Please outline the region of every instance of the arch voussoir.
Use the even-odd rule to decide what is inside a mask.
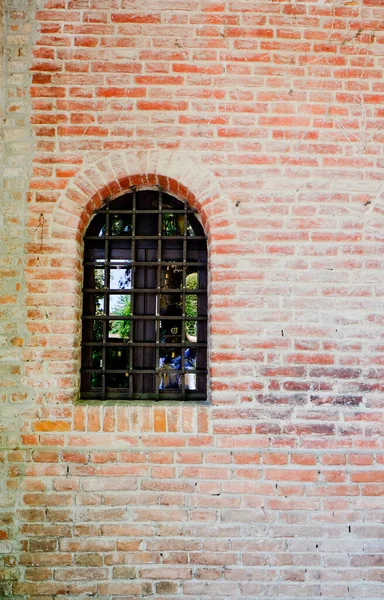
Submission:
[[[61,230],[67,214],[69,228],[82,234],[90,221],[95,210],[101,207],[107,198],[114,198],[129,190],[134,186],[138,188],[161,186],[164,190],[178,197],[185,198],[201,212],[202,219],[206,224],[209,220],[209,212],[205,209],[220,196],[223,212],[229,212],[231,208],[228,201],[228,207],[222,197],[216,175],[204,165],[186,152],[154,151],[138,152],[118,151],[100,159],[91,164],[87,164],[74,176],[58,201],[53,216],[52,234],[55,238],[55,228]],[[74,227],[74,219],[77,219],[77,227]]]

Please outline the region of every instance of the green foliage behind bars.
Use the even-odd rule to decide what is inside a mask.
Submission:
[[[186,315],[189,317],[197,317],[197,294],[186,294]],[[197,289],[198,285],[198,275],[196,272],[189,274],[186,278],[186,288],[190,290]],[[197,336],[197,321],[186,321],[186,331],[188,335]]]

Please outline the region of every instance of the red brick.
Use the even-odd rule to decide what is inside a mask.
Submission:
[[[383,213],[380,196],[383,101],[380,0],[316,3],[192,0],[161,0],[145,7],[136,0],[47,0],[36,13],[36,35],[31,32],[29,11],[6,9],[3,26],[8,53],[5,57],[5,204],[0,240],[2,346],[1,405],[4,410],[0,459],[4,472],[4,520],[0,534],[4,559],[0,595],[42,597],[95,595],[126,597],[148,595],[206,597],[318,597],[377,596],[379,592],[380,513],[383,493],[382,394],[383,362],[382,326]],[[197,207],[207,232],[210,255],[209,391],[206,403],[78,404],[83,237],[96,208],[136,186],[140,189],[159,186]],[[25,569],[25,581],[18,579],[18,563]],[[13,539],[19,539],[20,553],[13,553]]]

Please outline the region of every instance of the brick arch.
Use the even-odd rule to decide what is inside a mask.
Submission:
[[[133,185],[140,189],[159,185],[167,192],[177,197],[186,198],[190,204],[198,209],[209,237],[211,229],[211,216],[218,218],[222,212],[228,217],[231,209],[229,201],[227,202],[220,189],[215,175],[202,163],[192,158],[185,152],[150,152],[140,155],[124,151],[114,153],[90,165],[85,165],[69,184],[58,201],[54,211],[52,225],[52,238],[70,239],[80,241],[95,210],[101,206],[107,198],[114,198],[129,190]]]
[[[185,198],[199,210],[209,237],[212,229],[211,224],[218,222],[221,226],[234,221],[228,216],[229,206],[221,194],[215,176],[203,165],[183,153],[155,153],[139,156],[132,153],[116,152],[83,168],[69,183],[58,200],[54,209],[50,226],[40,251],[49,256],[57,270],[52,269],[50,274],[53,291],[57,290],[57,282],[62,279],[60,290],[65,290],[60,298],[48,293],[39,298],[37,306],[31,290],[26,302],[31,308],[27,323],[30,333],[27,344],[36,355],[44,357],[44,365],[49,359],[38,339],[40,332],[50,332],[50,319],[59,322],[65,308],[65,321],[56,335],[59,350],[66,357],[71,369],[67,379],[63,379],[59,374],[52,376],[52,384],[59,389],[64,383],[66,401],[77,393],[80,361],[81,320],[82,252],[82,237],[96,209],[100,207],[107,197],[114,198],[129,190],[133,184],[140,189],[162,185],[164,190],[178,197]],[[47,286],[47,276],[37,263],[28,270],[27,278],[31,283],[42,280]]]

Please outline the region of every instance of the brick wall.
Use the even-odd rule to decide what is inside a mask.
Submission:
[[[382,436],[384,376],[383,252],[384,248],[383,126],[384,8],[382,0],[264,1],[246,0],[7,0],[2,21],[5,57],[2,67],[3,168],[0,266],[2,282],[0,301],[1,455],[0,597],[32,600],[168,598],[211,600],[241,598],[311,599],[382,598],[384,457]],[[168,404],[78,403],[82,269],[82,235],[96,208],[134,186],[145,189],[159,184],[176,197],[187,197],[200,211],[210,242],[210,393],[208,405]]]
[[[32,62],[33,25],[34,7],[31,2],[4,0],[0,5],[0,174],[0,598],[9,597],[12,593],[12,581],[17,580],[21,574],[17,569],[18,555],[20,548],[20,524],[16,509],[20,501],[23,452],[17,451],[20,441],[20,432],[26,417],[23,413],[32,399],[23,382],[23,353],[26,340],[26,321],[25,298],[26,286],[24,270],[25,245],[26,241],[27,194],[31,169],[33,142],[30,121],[29,68]]]

